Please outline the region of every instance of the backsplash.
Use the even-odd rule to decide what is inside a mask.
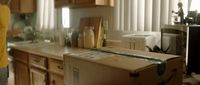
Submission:
[[[74,9],[70,9],[70,27],[73,28],[79,28],[80,20],[81,18],[86,17],[94,17],[99,16],[103,17],[103,20],[108,22],[108,29],[112,29],[113,27],[114,10],[114,8],[112,7],[95,7],[93,8],[86,8]]]
[[[10,33],[8,37],[8,41],[21,41],[26,40],[28,35],[27,34],[29,33],[25,33],[30,30],[28,29],[35,29],[35,20],[36,22],[35,18],[36,20],[35,16],[36,17],[34,13],[32,14],[11,14],[11,22],[9,30]]]

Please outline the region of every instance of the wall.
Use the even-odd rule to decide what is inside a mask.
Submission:
[[[112,29],[113,27],[114,10],[114,8],[112,7],[95,7],[93,8],[85,8],[71,9],[70,12],[70,27],[73,28],[77,28],[79,27],[80,19],[83,17],[91,17],[98,16],[102,16],[104,20],[108,20],[108,25],[109,23],[108,29]]]
[[[21,25],[21,29],[23,29],[25,25],[26,26],[32,26],[34,29],[35,23],[35,16],[36,18],[35,14],[12,14],[11,17],[11,29],[17,28],[14,26],[18,25],[16,26]]]
[[[27,34],[24,30],[25,27],[30,26],[34,29],[35,27],[35,17],[36,17],[34,13],[32,14],[11,14],[11,20],[10,27],[8,33],[9,33],[8,36],[8,41],[12,42],[13,41],[19,41],[26,40],[27,38]]]

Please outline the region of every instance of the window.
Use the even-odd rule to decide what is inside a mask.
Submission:
[[[70,12],[68,7],[64,7],[66,8],[62,8],[62,22],[63,28],[69,28],[70,26]]]
[[[168,24],[170,24],[173,20],[173,13],[170,11],[177,11],[178,9],[177,3],[180,1],[183,3],[184,3],[183,8],[185,12],[185,17],[187,14],[187,10],[188,0],[119,0],[115,0],[115,27],[116,25],[115,29],[118,30],[128,32],[134,31],[132,32],[145,31],[160,31],[160,29],[163,25]],[[195,0],[198,1],[200,2],[199,0]]]
[[[191,10],[192,11],[196,11],[196,9],[198,13],[200,13],[200,9],[199,5],[200,1],[198,0],[192,0],[191,3],[190,11]]]

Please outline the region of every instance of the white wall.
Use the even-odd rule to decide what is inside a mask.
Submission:
[[[108,29],[112,29],[113,27],[114,10],[114,8],[112,7],[95,7],[93,8],[82,8],[74,9],[70,9],[70,28],[78,28],[80,23],[80,19],[84,17],[89,17],[102,16],[104,20],[108,20],[108,25],[109,23]]]

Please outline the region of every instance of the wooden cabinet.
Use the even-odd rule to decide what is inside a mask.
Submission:
[[[49,80],[50,85],[64,85],[64,75],[63,77],[64,73],[64,66],[63,61],[59,60],[51,59],[49,59],[49,68],[48,66],[50,73],[49,77],[50,75],[50,82]]]
[[[14,65],[15,79],[15,85],[30,85],[29,78],[29,71],[28,66],[20,62],[16,61],[15,60]]]
[[[64,76],[63,75],[59,75],[54,73],[51,73],[50,76],[50,80],[49,84],[52,85],[64,85]]]
[[[24,52],[15,50],[12,52],[12,56],[14,57],[14,65],[13,63],[14,68],[14,72],[15,76],[14,75],[15,79],[15,85],[30,85],[30,79],[29,81],[30,76],[29,75],[29,68],[27,64],[28,60],[28,54]]]
[[[44,71],[39,69],[31,68],[30,73],[31,85],[47,85],[47,72]]]
[[[96,0],[74,0],[74,3],[77,4],[91,4],[95,3]],[[103,1],[104,0],[102,0],[102,1]]]
[[[30,68],[31,66],[30,71],[30,77],[31,85],[48,85],[47,82],[47,70],[46,72],[47,68],[47,61],[46,57],[36,55],[32,54],[29,54]]]
[[[14,59],[14,69],[15,81],[15,85],[64,85],[64,68],[63,60],[59,60],[52,58],[47,57],[49,56],[42,56],[26,52],[18,51],[20,50],[11,49],[10,55],[12,55]]]
[[[69,5],[72,3],[72,0],[55,0],[55,6],[56,8],[64,6]]]
[[[104,6],[112,6],[110,7],[114,6],[114,0],[55,0],[55,7],[58,7],[67,6],[71,8],[78,8],[89,7]]]
[[[10,6],[12,14],[13,13],[31,13],[35,12],[36,8],[36,0],[11,0]]]
[[[49,70],[52,72],[63,75],[64,73],[64,67],[63,64],[64,66],[63,62],[64,61],[52,59],[49,59]]]
[[[36,55],[31,54],[29,55],[30,59],[29,57],[30,61],[29,59],[30,63],[31,64],[29,65],[34,66],[41,69],[46,70],[47,68],[47,59],[44,57]]]

